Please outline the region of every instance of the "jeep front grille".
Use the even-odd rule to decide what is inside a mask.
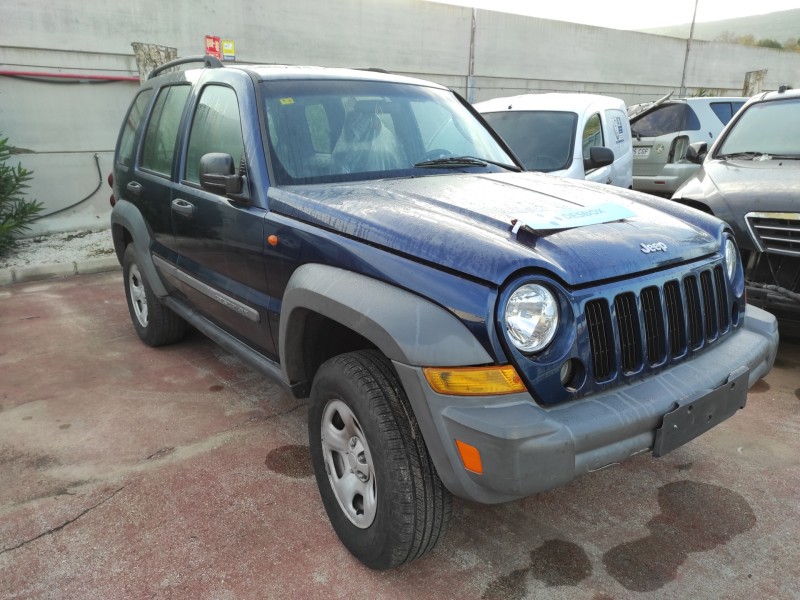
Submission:
[[[687,356],[689,352],[714,342],[729,330],[730,320],[725,279],[721,265],[684,277],[682,281],[672,280],[662,286],[646,286],[638,294],[630,291],[617,294],[612,303],[604,299],[588,301],[585,308],[594,380],[600,382],[611,380],[618,374],[624,375],[637,373],[644,367],[654,367]]]
[[[744,216],[755,244],[760,252],[767,252],[792,256],[800,256],[800,213],[777,213],[751,212]]]

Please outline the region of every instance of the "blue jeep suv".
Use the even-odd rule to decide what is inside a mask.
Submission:
[[[202,67],[167,73],[190,58],[160,66],[140,88],[122,124],[114,158],[112,230],[133,325],[144,343],[155,346],[179,341],[188,322],[254,368],[279,381],[297,397],[309,397],[308,426],[311,455],[322,501],[338,537],[357,558],[374,569],[392,568],[424,555],[443,536],[450,515],[452,494],[483,503],[505,502],[565,484],[576,477],[646,451],[660,456],[698,436],[744,407],[748,388],[771,369],[778,345],[777,326],[771,314],[745,304],[742,263],[729,226],[711,215],[631,191],[523,172],[512,152],[469,105],[451,91],[433,83],[374,71],[280,66],[228,66],[204,56]]]

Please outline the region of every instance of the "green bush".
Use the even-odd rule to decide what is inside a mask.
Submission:
[[[22,196],[23,191],[29,187],[28,183],[32,178],[32,172],[26,169],[20,163],[15,167],[5,164],[12,157],[12,148],[9,144],[7,138],[0,138],[0,256],[6,254],[13,244],[15,239],[15,235],[29,229],[29,225],[35,220],[43,208],[42,204],[36,201],[25,200]]]

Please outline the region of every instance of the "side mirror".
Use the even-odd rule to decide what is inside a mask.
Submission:
[[[612,150],[606,147],[600,146],[594,146],[589,149],[589,158],[584,160],[584,167],[586,171],[592,170],[612,164],[614,161],[614,154]]]
[[[696,142],[689,145],[686,152],[686,159],[690,162],[697,164],[701,164],[704,160],[707,154],[708,148],[707,142]]]
[[[237,173],[237,166],[230,154],[220,153],[207,153],[200,158],[199,176],[201,187],[207,191],[220,195],[224,195],[239,202],[250,202],[246,177]]]

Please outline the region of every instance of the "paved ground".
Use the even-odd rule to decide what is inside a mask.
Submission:
[[[339,544],[326,519],[311,473],[303,406],[197,333],[179,345],[154,351],[139,342],[129,321],[119,271],[0,287],[0,598],[481,598],[608,599],[639,598],[800,598],[800,345],[783,342],[775,370],[750,392],[747,409],[701,438],[659,460],[644,456],[582,478],[568,487],[493,508],[457,500],[449,532],[433,555],[390,573],[375,573],[358,564]]]

